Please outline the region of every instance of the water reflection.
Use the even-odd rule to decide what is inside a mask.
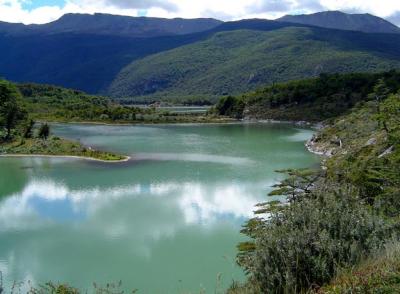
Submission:
[[[145,160],[168,161],[186,161],[208,163],[213,163],[233,165],[249,165],[254,163],[254,161],[247,158],[242,157],[224,156],[220,155],[202,154],[192,154],[184,153],[186,154],[178,153],[136,153],[131,155],[133,160]]]
[[[181,215],[181,221],[186,224],[209,224],[221,218],[228,218],[241,220],[251,216],[254,205],[259,201],[249,190],[254,189],[257,184],[251,183],[229,183],[207,186],[201,183],[188,182],[184,183],[156,183],[119,186],[106,189],[97,188],[91,189],[71,189],[64,184],[49,180],[32,180],[20,193],[16,193],[4,199],[0,204],[0,230],[28,230],[37,228],[41,225],[53,223],[76,222],[83,222],[89,219],[95,219],[101,211],[114,209],[122,203],[126,207],[131,207],[131,211],[138,213],[138,205],[127,200],[134,198],[144,201],[151,201],[154,206],[152,210],[156,212],[167,205]],[[115,224],[113,229],[114,235],[118,235],[122,230],[122,224]],[[123,213],[123,208],[116,211]],[[131,219],[136,217],[131,215]]]
[[[236,233],[245,218],[251,213],[254,203],[258,202],[256,198],[250,196],[255,184],[237,183],[229,183],[207,186],[197,182],[188,182],[184,183],[170,182],[116,186],[111,188],[73,189],[64,183],[48,180],[33,180],[18,193],[11,195],[0,202],[0,234],[8,241],[0,245],[0,269],[7,278],[15,277],[19,280],[44,281],[61,277],[71,281],[77,281],[79,286],[90,287],[84,284],[74,269],[79,268],[90,270],[94,280],[110,281],[114,279],[123,279],[138,287],[131,275],[131,269],[145,268],[147,275],[154,271],[154,267],[161,257],[167,265],[174,261],[189,267],[186,263],[190,260],[194,263],[206,265],[221,258],[219,271],[229,269],[234,260],[233,254],[227,259],[211,253],[209,257],[196,255],[189,257],[189,251],[182,260],[182,252],[191,248],[196,252],[211,245],[208,240],[209,236],[227,234],[226,241],[232,248],[221,242],[219,251],[234,251],[235,242],[229,236],[236,238]],[[109,254],[113,257],[106,263],[108,267],[115,264],[110,277],[104,275],[109,272],[97,266],[93,269],[92,260],[98,265],[103,264],[104,256]],[[186,279],[194,279],[201,274],[191,274],[177,270],[176,274],[185,274]],[[234,272],[241,274],[239,270],[228,270]],[[54,269],[50,274],[45,269]],[[174,277],[169,283],[176,282]],[[160,276],[166,273],[160,272]]]

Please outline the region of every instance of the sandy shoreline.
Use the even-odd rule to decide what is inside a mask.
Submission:
[[[53,158],[57,158],[76,159],[87,160],[100,162],[109,163],[118,163],[130,161],[131,157],[127,156],[123,159],[119,160],[106,160],[98,159],[90,157],[79,156],[67,155],[56,155],[36,154],[0,154],[0,158],[3,157],[34,157]]]

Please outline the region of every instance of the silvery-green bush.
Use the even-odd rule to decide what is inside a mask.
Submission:
[[[243,251],[239,256],[239,264],[246,269],[249,276],[249,283],[255,285],[264,293],[297,293],[314,287],[318,287],[329,281],[340,268],[355,264],[378,248],[383,245],[383,240],[391,235],[392,229],[380,216],[373,213],[360,199],[355,191],[349,188],[333,187],[323,190],[316,190],[305,197],[300,198],[289,205],[280,205],[279,208],[269,209],[269,214],[263,219],[250,220],[243,232],[252,237],[254,241],[253,246],[242,246]]]

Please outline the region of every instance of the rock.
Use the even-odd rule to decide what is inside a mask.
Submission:
[[[333,155],[334,151],[333,149],[328,149],[330,150],[325,151],[324,155],[328,157],[331,157]]]
[[[342,146],[342,142],[340,138],[336,136],[334,136],[330,141],[330,143],[338,146],[341,148]]]
[[[374,145],[376,144],[377,140],[376,138],[371,138],[366,142],[365,146],[369,146]]]
[[[378,158],[381,158],[392,153],[394,150],[394,146],[392,146],[390,147],[383,152],[383,153],[378,156]]]
[[[296,121],[295,124],[297,126],[306,126],[310,125],[310,123],[306,121]]]

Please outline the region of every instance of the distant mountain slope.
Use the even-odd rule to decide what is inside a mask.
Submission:
[[[400,28],[389,22],[381,18],[368,14],[348,14],[338,11],[327,11],[306,15],[288,15],[278,19],[278,21],[311,25],[328,28],[359,31],[374,33],[400,33]]]
[[[223,22],[211,18],[189,19],[183,19],[179,18],[173,19],[122,16],[97,13],[93,15],[87,14],[66,14],[59,19],[50,23],[39,25],[31,25],[15,24],[0,22],[0,33],[16,36],[38,34],[46,35],[51,34],[67,33],[86,34],[107,35],[137,37],[150,37],[170,35],[178,35],[189,34],[209,30],[217,26]]]
[[[203,36],[195,35],[168,36],[149,38],[132,38],[128,37],[75,34],[70,33],[40,36],[35,35],[23,36],[0,36],[0,76],[13,81],[44,83],[82,90],[92,94],[102,93],[108,87],[120,70],[134,60],[156,53],[174,48],[197,41]]]
[[[40,34],[36,32],[16,33],[12,31],[25,26],[21,24],[13,24],[3,23],[3,29],[8,28],[4,33],[0,33],[0,77],[19,82],[31,82],[51,84],[82,90],[92,94],[105,93],[110,84],[124,67],[134,61],[143,57],[206,39],[216,32],[234,30],[245,28],[259,30],[271,30],[294,24],[288,24],[262,20],[248,20],[236,22],[226,23],[207,31],[191,34],[136,38],[121,36],[93,34],[84,34],[75,32],[63,33]]]
[[[152,33],[147,32],[145,38],[111,34],[101,30],[96,33],[82,32],[64,30],[66,26],[51,30],[46,33],[31,32],[17,33],[13,30],[26,29],[26,25],[1,23],[4,32],[0,34],[0,76],[14,81],[52,84],[81,90],[94,94],[111,94],[118,98],[131,97],[146,99],[206,97],[211,98],[224,94],[232,94],[255,89],[261,84],[313,76],[323,71],[336,72],[387,70],[392,67],[397,68],[400,54],[400,34],[375,34],[319,28],[308,25],[253,19],[223,23],[209,30],[191,34],[182,34],[182,29],[179,34],[149,37]],[[106,26],[110,33],[113,29]]]
[[[116,98],[125,99],[130,97],[136,100],[156,100],[163,99],[176,100],[209,98],[214,99],[226,94],[237,94],[252,90],[262,85],[314,76],[324,72],[348,72],[361,71],[372,72],[394,68],[400,68],[400,35],[368,34],[311,27],[287,27],[269,31],[251,30],[237,30],[216,33],[206,40],[147,57],[136,61],[123,69],[111,85],[108,93]]]

